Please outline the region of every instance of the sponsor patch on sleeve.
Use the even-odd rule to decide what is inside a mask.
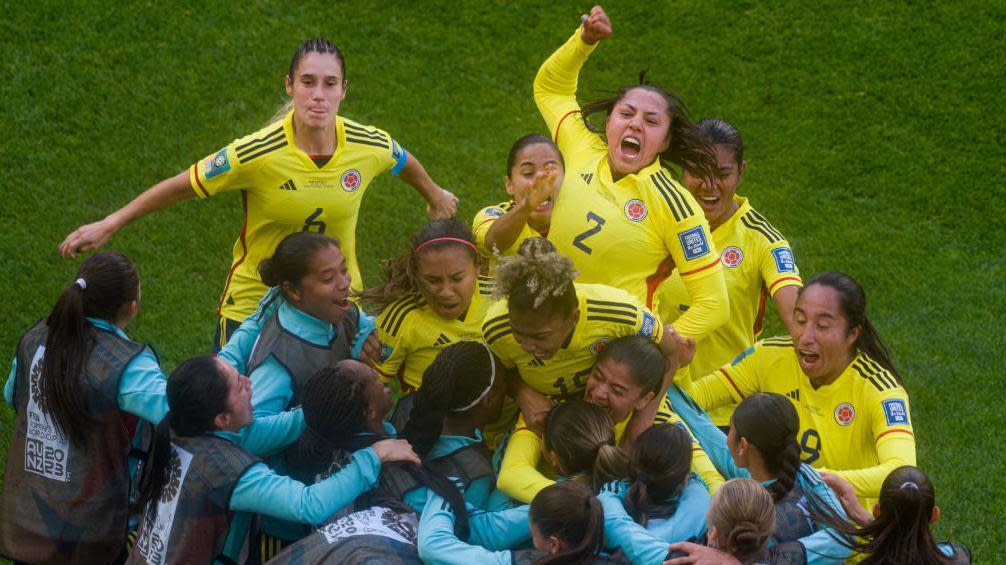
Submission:
[[[787,247],[780,247],[772,250],[772,254],[774,258],[778,273],[796,273],[796,268],[795,261],[791,250]]]
[[[686,260],[693,260],[709,253],[709,246],[704,231],[700,225],[678,234],[679,240],[683,249]]]
[[[483,210],[484,215],[490,217],[500,217],[504,215],[504,211],[498,207],[490,207]]]
[[[383,362],[387,361],[391,356],[394,349],[389,345],[381,341],[380,356],[380,361]]]
[[[655,317],[651,314],[647,312],[643,312],[642,323],[638,333],[641,336],[649,338],[653,336],[655,329]]]
[[[881,402],[884,409],[887,425],[909,425],[909,420],[905,404],[902,399],[889,399]]]
[[[208,180],[227,172],[231,169],[227,153],[227,148],[225,147],[211,157],[206,160],[204,164],[205,174],[205,178]]]

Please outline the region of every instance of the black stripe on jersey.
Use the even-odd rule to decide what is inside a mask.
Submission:
[[[794,344],[791,338],[783,337],[774,337],[772,338],[767,338],[761,342],[763,346],[774,347],[790,347]]]
[[[608,314],[621,317],[627,317],[636,320],[636,312],[627,312],[623,310],[616,309],[596,308],[587,307],[587,315],[595,315]]]
[[[411,307],[418,307],[419,297],[415,296],[409,296],[398,301],[389,306],[389,314],[384,320],[381,325],[381,329],[390,334],[395,335],[391,330],[403,315],[405,310]]]
[[[495,341],[512,333],[508,325],[501,330],[491,335],[486,334],[485,337],[486,343],[491,346]]]
[[[629,318],[618,318],[606,316],[596,315],[588,315],[586,319],[589,321],[603,321],[615,323],[619,323],[632,326],[636,326],[636,321],[635,317]]]
[[[419,308],[420,305],[417,303],[411,306],[410,306],[401,312],[397,319],[397,321],[393,328],[389,333],[393,336],[397,336],[402,324],[409,314]]]
[[[349,142],[354,143],[372,146],[388,149],[389,145],[385,143],[378,142],[355,138],[351,137],[347,134],[346,140]]]
[[[748,228],[756,231],[762,234],[769,243],[775,243],[783,238],[768,222],[753,215],[753,210],[741,217],[742,224]]]
[[[286,146],[288,145],[287,140],[284,137],[280,142],[265,147],[256,153],[243,155],[238,154],[239,161],[243,164],[251,161],[261,156]]]
[[[608,301],[597,300],[588,298],[586,301],[589,310],[591,305],[612,306],[631,310],[634,314],[637,310],[636,306],[631,303]]]
[[[853,364],[853,369],[858,373],[864,378],[868,380],[878,391],[882,392],[890,387],[883,386],[871,375],[866,373],[863,367],[858,362]]]
[[[779,240],[784,239],[783,235],[776,229],[772,225],[769,221],[756,211],[752,209],[747,213],[760,222],[772,233],[777,236]]]
[[[664,180],[660,177],[660,173],[655,173],[651,177],[656,187],[674,216],[675,220],[679,222],[682,221],[683,210],[680,206],[680,202],[675,199],[677,206],[672,202],[669,190],[664,184]]]
[[[880,380],[889,386],[889,388],[894,388],[898,386],[898,383],[895,377],[886,369],[874,360],[868,357],[864,357],[863,360],[865,367]]]
[[[654,175],[661,180],[670,196],[678,205],[681,211],[683,219],[693,216],[694,212],[690,205],[686,196],[682,193],[668,176],[666,171],[661,170]]]
[[[239,153],[252,146],[257,145],[264,145],[270,143],[276,139],[278,135],[283,132],[283,127],[279,125],[279,127],[263,136],[263,137],[251,140],[244,144],[235,147],[235,152]]]
[[[496,331],[504,327],[509,327],[509,314],[504,314],[486,321],[482,326],[483,334],[487,335]]]
[[[666,415],[660,414],[658,413],[654,418],[653,423],[656,424],[660,424],[667,423],[670,421],[670,417]]]
[[[380,132],[375,129],[369,129],[346,122],[343,122],[348,134],[355,135],[359,137],[367,137],[380,140],[387,141],[387,136],[381,132]]]

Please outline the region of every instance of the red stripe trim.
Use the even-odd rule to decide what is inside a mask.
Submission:
[[[718,369],[726,378],[729,383],[736,391],[740,398],[745,398],[745,395],[741,391],[732,378],[723,368]]]
[[[779,279],[775,282],[769,287],[769,292],[772,293],[776,286],[780,283],[786,281],[792,281],[801,282],[800,278],[796,277],[784,277]]]
[[[192,165],[193,171],[193,176],[195,179],[197,187],[206,197],[210,196],[208,192],[205,188],[201,182],[199,178],[197,163]]]
[[[705,266],[689,271],[681,273],[681,276],[685,276],[697,273],[706,270],[715,266],[719,264],[720,260],[717,255],[716,260]]]
[[[760,334],[762,330],[764,321],[766,302],[769,295],[769,290],[762,285],[759,295],[759,303],[753,327],[753,335],[757,338]]]
[[[702,452],[703,450],[701,447],[693,446],[692,449],[695,452]]]
[[[662,282],[668,278],[673,271],[675,265],[672,257],[668,256],[658,264],[656,271],[646,279],[647,294],[646,297],[646,307],[652,309],[653,305],[653,297],[657,289]]]
[[[246,233],[247,229],[248,217],[247,192],[242,189],[241,193],[244,216],[242,227],[239,238],[239,241],[242,247],[242,254],[229,271],[216,313],[220,315],[222,307],[226,299],[228,292],[234,273],[247,257]]]
[[[886,431],[879,435],[876,439],[878,440],[886,435],[893,433],[901,432],[902,433],[906,433],[913,437],[915,436],[912,431],[904,429],[892,429]]]
[[[555,133],[553,137],[554,142],[558,145],[559,141],[558,136],[563,123],[570,115],[580,113],[580,108],[573,110],[566,113],[559,121],[556,127]]]

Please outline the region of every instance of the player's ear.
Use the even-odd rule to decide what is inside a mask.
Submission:
[[[284,84],[285,82],[285,89],[288,96],[293,96],[293,81],[290,75],[285,75]]]
[[[282,283],[282,288],[284,296],[298,303],[301,299],[301,294],[297,288],[287,280]]]
[[[504,175],[503,179],[506,190],[509,195],[514,196],[514,191],[513,186],[509,175]]]
[[[940,519],[941,515],[941,511],[939,507],[934,505],[931,515],[930,520],[930,525],[936,522]]]
[[[739,176],[742,177],[746,171],[746,161],[742,161],[740,164],[739,172]]]
[[[644,395],[634,404],[633,409],[636,411],[640,411],[655,397],[655,393],[653,391],[649,391],[648,393]]]

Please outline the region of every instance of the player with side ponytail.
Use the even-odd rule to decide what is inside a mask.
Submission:
[[[0,506],[0,554],[18,561],[37,563],[59,562],[66,563],[113,562],[125,552],[129,504],[138,461],[129,456],[134,445],[146,450],[146,445],[135,441],[143,435],[141,428],[160,422],[168,409],[165,393],[165,380],[152,349],[129,339],[123,331],[139,312],[140,280],[136,266],[123,254],[110,251],[96,254],[82,262],[73,281],[64,288],[49,315],[22,335],[3,397],[15,410],[15,418]]]

